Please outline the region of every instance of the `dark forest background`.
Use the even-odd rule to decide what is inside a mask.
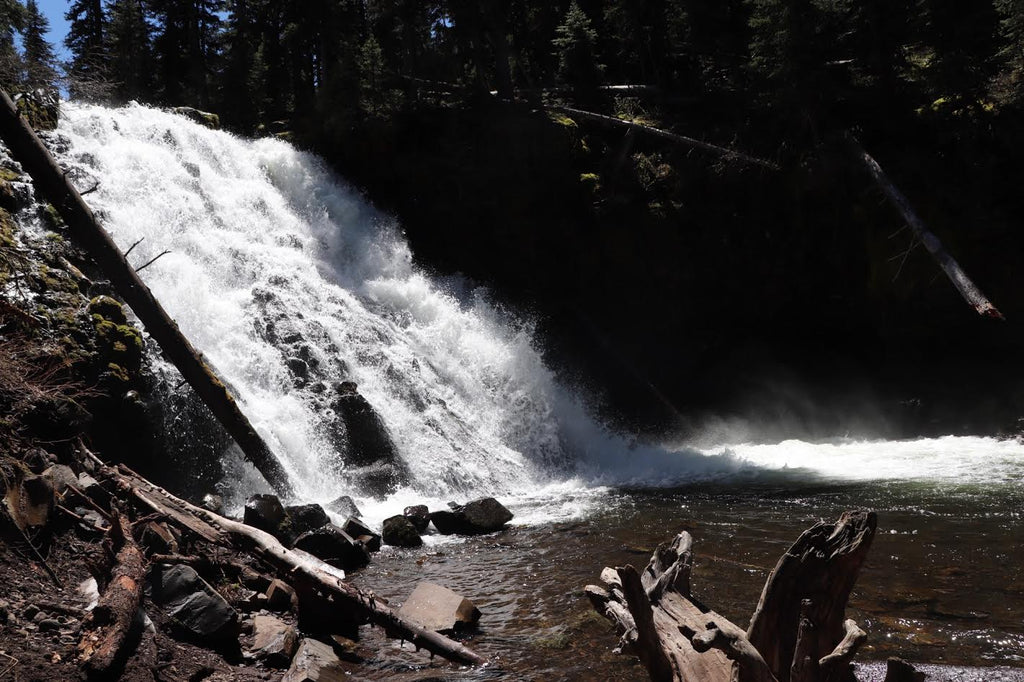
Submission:
[[[74,99],[193,107],[218,113],[224,126],[243,135],[276,135],[319,153],[382,207],[399,216],[422,266],[441,273],[462,272],[537,321],[546,350],[564,377],[604,396],[606,410],[638,429],[692,430],[707,414],[737,414],[831,435],[867,422],[884,434],[1012,429],[1024,401],[1020,381],[1024,301],[1016,270],[1024,250],[1021,220],[1024,77],[1024,0],[446,0],[438,3],[407,0],[77,0],[67,5],[69,62],[57,63],[35,1],[0,0],[0,79],[12,90],[60,86]],[[936,234],[1008,320],[980,319],[958,296],[850,151],[854,137],[876,157]],[[693,138],[760,159],[763,164],[572,113],[566,107]]]

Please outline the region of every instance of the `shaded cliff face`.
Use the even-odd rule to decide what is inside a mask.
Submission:
[[[425,109],[347,136],[314,135],[311,142],[377,201],[400,216],[418,261],[441,272],[461,272],[494,288],[506,300],[537,315],[548,352],[564,374],[606,394],[610,414],[651,429],[691,425],[695,412],[739,412],[770,419],[794,415],[810,429],[828,432],[845,428],[840,412],[860,412],[869,403],[890,414],[887,435],[981,428],[992,431],[1012,422],[1018,410],[1015,348],[1023,337],[1024,300],[1014,284],[1012,255],[1024,246],[1013,219],[1023,208],[1014,188],[1020,179],[1011,154],[1020,139],[1010,122],[995,117],[987,127],[928,116],[865,135],[863,140],[957,259],[1009,319],[1004,325],[975,317],[911,235],[840,142],[824,142],[810,154],[783,160],[780,173],[756,169],[638,138],[627,147],[621,132],[604,132],[535,110],[495,106],[478,109]],[[753,131],[736,145],[773,152]]]

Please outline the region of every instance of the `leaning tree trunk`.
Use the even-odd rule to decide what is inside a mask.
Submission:
[[[142,281],[32,129],[20,115],[8,94],[0,89],[0,134],[14,156],[31,176],[40,192],[52,203],[70,229],[72,234],[109,278],[118,293],[142,322],[151,336],[225,428],[250,461],[280,494],[291,494],[289,478],[279,459],[253,427],[216,373],[195,349]]]
[[[641,576],[632,566],[604,569],[601,578],[606,587],[588,586],[585,590],[595,609],[615,623],[622,634],[621,646],[636,653],[655,682],[843,682],[852,678],[849,663],[867,636],[852,620],[843,620],[847,600],[875,532],[877,523],[874,512],[845,512],[835,524],[820,523],[804,533],[782,558],[770,575],[747,633],[691,596],[692,538],[684,530],[671,545],[660,546]]]

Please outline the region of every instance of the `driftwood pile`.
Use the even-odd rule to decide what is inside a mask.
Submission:
[[[854,621],[845,618],[846,605],[877,528],[874,512],[845,512],[836,523],[820,523],[805,532],[779,561],[771,573],[746,631],[699,602],[690,592],[690,577],[693,564],[692,537],[684,530],[669,544],[661,544],[642,573],[630,565],[604,569],[600,577],[605,587],[590,585],[585,590],[595,609],[614,623],[622,636],[619,648],[636,653],[655,682],[843,682],[854,680],[850,662],[868,636]],[[896,676],[897,665],[891,664],[887,682],[910,678]]]

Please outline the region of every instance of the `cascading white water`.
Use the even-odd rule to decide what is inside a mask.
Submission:
[[[81,188],[100,182],[88,200],[123,250],[144,238],[131,254],[133,263],[143,263],[165,250],[170,252],[144,271],[142,276],[185,333],[234,387],[254,425],[285,461],[302,499],[326,501],[346,492],[337,468],[337,448],[323,431],[322,385],[350,378],[381,415],[411,473],[412,487],[391,497],[390,508],[411,501],[434,501],[488,494],[528,497],[546,489],[566,501],[568,492],[601,484],[670,484],[790,465],[788,457],[751,448],[709,450],[633,448],[592,421],[574,397],[559,386],[534,347],[530,328],[493,307],[480,291],[464,290],[457,281],[443,286],[416,269],[400,230],[312,156],[274,139],[250,141],[207,129],[175,115],[136,105],[115,109],[72,103],[63,105],[58,158]],[[239,477],[231,486],[238,497],[251,492],[256,483]],[[797,466],[814,468],[828,452],[800,457]],[[296,382],[296,365],[316,375],[308,383]],[[937,449],[954,458],[958,445],[947,443]],[[1021,461],[1021,446],[1011,444],[1009,457]],[[822,469],[834,475],[844,464]]]

